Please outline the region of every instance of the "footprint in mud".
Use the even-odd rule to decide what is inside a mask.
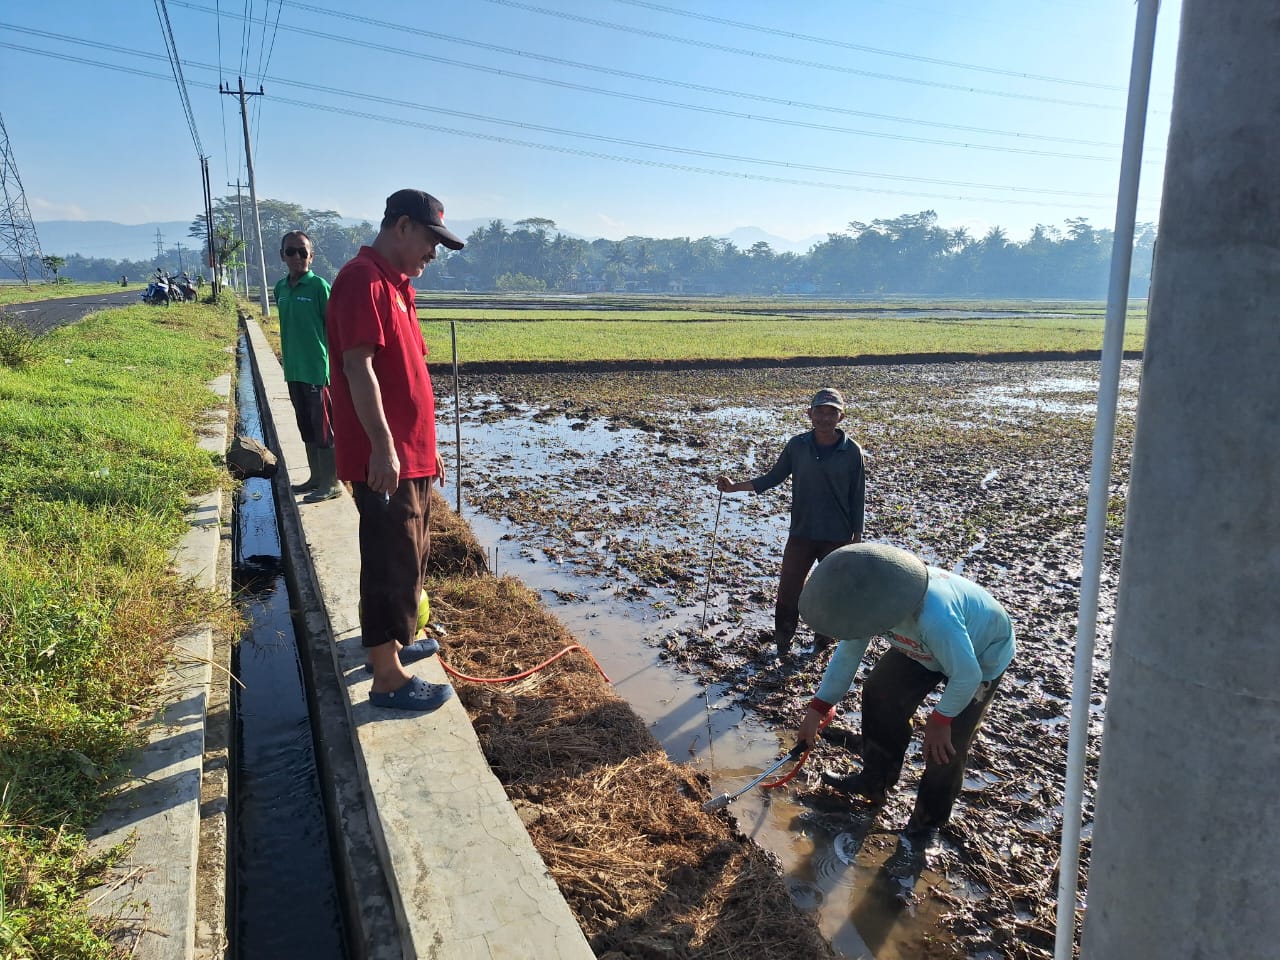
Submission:
[[[801,910],[814,911],[820,909],[826,900],[826,896],[818,886],[811,882],[792,877],[788,877],[785,882],[791,899]]]
[[[851,833],[847,832],[837,836],[832,844],[833,852],[837,859],[846,865],[851,866],[855,864],[858,853],[866,834]]]

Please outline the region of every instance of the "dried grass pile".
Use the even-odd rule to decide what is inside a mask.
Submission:
[[[493,769],[505,786],[535,844],[599,957],[615,960],[677,960],[681,958],[835,958],[811,919],[793,904],[779,873],[769,856],[732,829],[725,817],[702,812],[701,805],[711,794],[705,781],[670,760],[628,705],[614,694],[587,657],[575,651],[528,679],[497,685],[454,681]],[[448,558],[474,537],[448,509],[433,509],[433,579],[429,586],[434,617],[447,625],[442,658],[454,669],[472,676],[497,677],[524,672],[576,641],[556,619],[541,608],[535,595],[513,578],[450,574]],[[483,551],[475,544],[465,569],[483,569]],[[447,535],[456,550],[435,552]]]

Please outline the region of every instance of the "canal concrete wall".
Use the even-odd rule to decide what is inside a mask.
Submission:
[[[585,938],[483,754],[464,708],[456,697],[431,714],[399,714],[370,707],[367,700],[371,676],[366,670],[357,614],[359,561],[357,512],[349,496],[309,505],[288,493],[289,484],[307,479],[305,450],[297,430],[282,371],[257,322],[246,317],[247,336],[258,380],[262,420],[282,464],[277,483],[285,555],[296,564],[290,572],[305,629],[299,631],[300,646],[314,689],[320,760],[338,824],[338,854],[348,870],[348,889],[354,898],[357,946],[369,957],[426,957],[461,960],[594,957]],[[433,683],[448,682],[435,658],[415,664],[411,670]],[[366,901],[365,890],[382,886],[382,892]]]

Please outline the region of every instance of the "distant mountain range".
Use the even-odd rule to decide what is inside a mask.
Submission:
[[[124,224],[111,221],[50,220],[35,223],[43,253],[59,255],[78,254],[86,257],[119,260],[150,260],[156,256],[157,232],[165,250],[173,249],[180,242],[184,249],[198,249],[200,242],[187,234],[191,221],[173,221]],[[743,250],[762,240],[768,243],[775,252],[806,253],[814,244],[826,239],[825,233],[794,242],[752,226],[743,226],[727,232],[709,235],[727,238]],[[503,219],[510,230],[515,220],[504,218],[454,219],[448,219],[449,228],[464,238],[478,228],[487,226],[493,219]],[[565,235],[591,240],[598,239],[564,230]],[[343,218],[344,223],[356,225],[364,221],[357,218]],[[376,223],[376,217],[368,222]]]
[[[123,224],[111,221],[88,221],[52,220],[35,223],[42,253],[57,255],[79,254],[86,257],[119,260],[150,260],[156,256],[157,229],[160,233],[164,250],[173,249],[180,242],[184,248],[198,249],[199,243],[187,234],[191,221],[152,222],[140,224]]]

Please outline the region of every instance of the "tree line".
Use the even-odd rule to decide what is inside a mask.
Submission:
[[[438,265],[417,282],[424,289],[499,291],[613,292],[760,295],[810,294],[832,297],[931,296],[935,297],[1104,299],[1106,293],[1113,234],[1080,218],[1068,218],[1062,227],[1038,224],[1025,241],[1014,240],[999,226],[978,237],[941,226],[934,210],[866,222],[854,221],[801,254],[775,251],[763,240],[743,249],[723,237],[584,239],[561,233],[553,220],[534,217],[508,224],[498,219],[472,232],[463,251],[442,251]],[[287,272],[278,257],[279,239],[288,230],[303,229],[312,237],[316,251],[313,270],[328,279],[377,233],[375,224],[344,225],[337,211],[309,209],[287,201],[265,200],[259,203],[270,285]],[[233,194],[214,202],[215,245],[235,273],[248,261],[251,284],[256,286],[257,252],[240,241],[239,217],[251,215]],[[124,275],[143,277],[159,267],[176,272],[179,267],[176,249],[155,261],[118,261],[67,255],[62,275],[82,280],[112,280]],[[1142,223],[1136,229],[1130,296],[1146,296],[1156,235],[1154,224]],[[194,218],[189,233],[203,245],[206,231],[204,215]],[[210,274],[199,254],[189,272]]]

